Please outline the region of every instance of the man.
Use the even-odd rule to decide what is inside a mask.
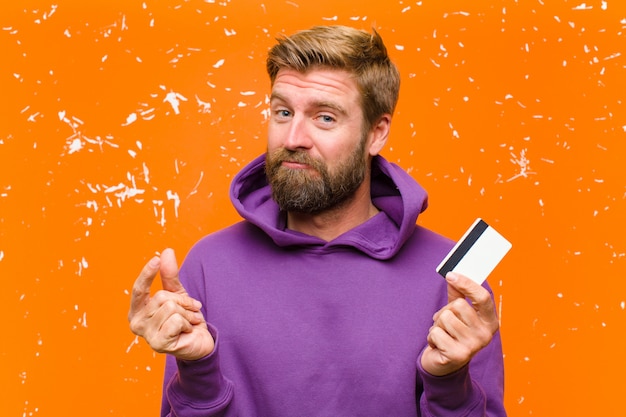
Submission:
[[[200,240],[189,252],[179,273],[173,250],[167,249],[147,263],[135,283],[129,315],[132,331],[145,338],[155,351],[167,353],[162,416],[393,416],[503,416],[503,365],[496,313],[489,289],[452,273],[444,281],[434,269],[454,243],[416,224],[417,216],[426,208],[427,194],[406,172],[378,156],[388,137],[399,88],[399,76],[379,35],[344,27],[316,27],[282,39],[271,49],[266,63],[272,86],[267,154],[251,162],[235,177],[231,189],[232,202],[245,220]],[[164,289],[150,297],[150,285],[159,272]]]

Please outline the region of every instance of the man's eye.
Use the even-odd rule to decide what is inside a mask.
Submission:
[[[332,116],[328,115],[321,115],[320,118],[321,121],[325,123],[331,123],[335,120]]]
[[[289,110],[282,109],[278,109],[273,111],[274,115],[281,118],[286,118],[290,117],[291,113]]]

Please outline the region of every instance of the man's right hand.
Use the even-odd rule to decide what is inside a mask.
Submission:
[[[159,257],[155,256],[144,267],[135,282],[133,288],[130,308],[128,316],[132,332],[144,338],[155,351],[161,353],[167,353],[184,360],[197,360],[211,353],[214,348],[214,340],[208,329],[206,322],[201,312],[201,303],[189,296],[180,281],[178,275],[178,266],[173,249],[165,249]],[[163,289],[151,296],[150,287],[158,272],[160,273]]]

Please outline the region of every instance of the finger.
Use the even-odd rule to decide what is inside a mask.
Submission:
[[[429,336],[437,349],[446,352],[449,356],[462,361],[468,359],[488,343],[491,338],[491,334],[485,326],[472,327],[467,325],[462,319],[451,311],[445,311],[441,316],[439,321],[431,328]]]
[[[463,317],[462,313],[460,313],[447,309],[446,309],[439,316],[433,327],[438,327],[443,330],[455,340],[462,340],[470,335],[470,327]],[[472,312],[475,317],[477,312]],[[469,306],[466,307],[471,310]]]
[[[170,293],[170,298],[158,304],[154,310],[146,314],[145,318],[141,324],[145,339],[157,340],[165,323],[170,322],[174,318],[174,322],[180,323],[185,322],[189,324],[184,326],[187,327],[204,322],[204,318],[200,312],[187,310],[181,306],[176,298],[171,296],[177,296],[176,294]],[[153,308],[155,303],[154,301],[159,297],[155,296],[147,308]],[[166,291],[161,291],[162,294],[167,293]],[[168,337],[172,336],[170,331]]]
[[[179,279],[179,270],[175,255],[174,250],[170,248],[166,248],[161,255],[161,265],[160,270],[162,285],[165,290],[177,293],[186,293],[186,291]]]
[[[449,272],[446,276],[446,280],[449,285],[449,294],[461,294],[461,296],[469,299],[475,310],[481,314],[488,316],[493,314],[494,310],[494,305],[490,294],[483,286],[460,274],[453,272]]]
[[[477,310],[465,299],[456,299],[437,312],[433,317],[433,322],[436,323],[444,312],[449,312],[453,314],[461,321],[470,327],[479,324],[480,320],[480,316]]]
[[[168,318],[162,325],[159,331],[165,339],[169,340],[173,340],[177,338],[182,333],[190,333],[193,329],[193,325],[184,317],[180,315],[173,315]]]
[[[159,257],[156,256],[151,259],[148,262],[143,268],[138,277],[134,283],[131,296],[131,303],[129,315],[129,319],[133,315],[146,304],[150,296],[150,288],[159,270],[160,262]]]
[[[436,326],[431,329],[428,335],[428,344],[434,349],[440,352],[442,355],[450,360],[454,360],[458,359],[458,356],[465,353],[465,348],[443,328]],[[458,353],[460,349],[462,353]]]
[[[180,299],[170,299],[170,300],[160,306],[160,308],[154,313],[155,321],[165,321],[169,316],[178,315],[183,317],[192,324],[198,324],[204,321],[204,317],[200,311],[196,309],[190,309],[184,306]],[[185,297],[189,299],[191,297]]]
[[[464,294],[457,289],[449,282],[448,281],[447,289],[448,299],[448,303],[450,303],[458,299],[465,299],[465,298]]]
[[[155,315],[157,311],[167,308],[171,305],[175,305],[180,311],[184,310],[192,312],[199,312],[202,306],[200,302],[186,294],[177,294],[165,290],[161,290],[156,292],[148,305],[150,306],[149,310],[146,314],[147,317],[151,317]]]
[[[468,302],[462,294],[460,297],[451,297],[448,303],[434,314],[432,318],[433,322],[437,322],[442,313],[447,311],[451,311],[455,314],[460,317],[470,314],[477,315],[476,310]],[[447,285],[454,291],[457,291],[451,285]]]
[[[175,345],[179,339],[182,333],[190,333],[193,329],[192,325],[180,315],[174,315],[168,317],[165,321],[161,322],[158,328],[155,328],[145,336],[146,340],[155,351],[162,353],[166,353],[172,350],[173,345]]]

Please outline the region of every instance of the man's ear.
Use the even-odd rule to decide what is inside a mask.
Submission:
[[[391,114],[383,114],[378,120],[372,127],[369,133],[369,147],[368,151],[370,156],[378,155],[385,145],[390,131],[391,121]]]

